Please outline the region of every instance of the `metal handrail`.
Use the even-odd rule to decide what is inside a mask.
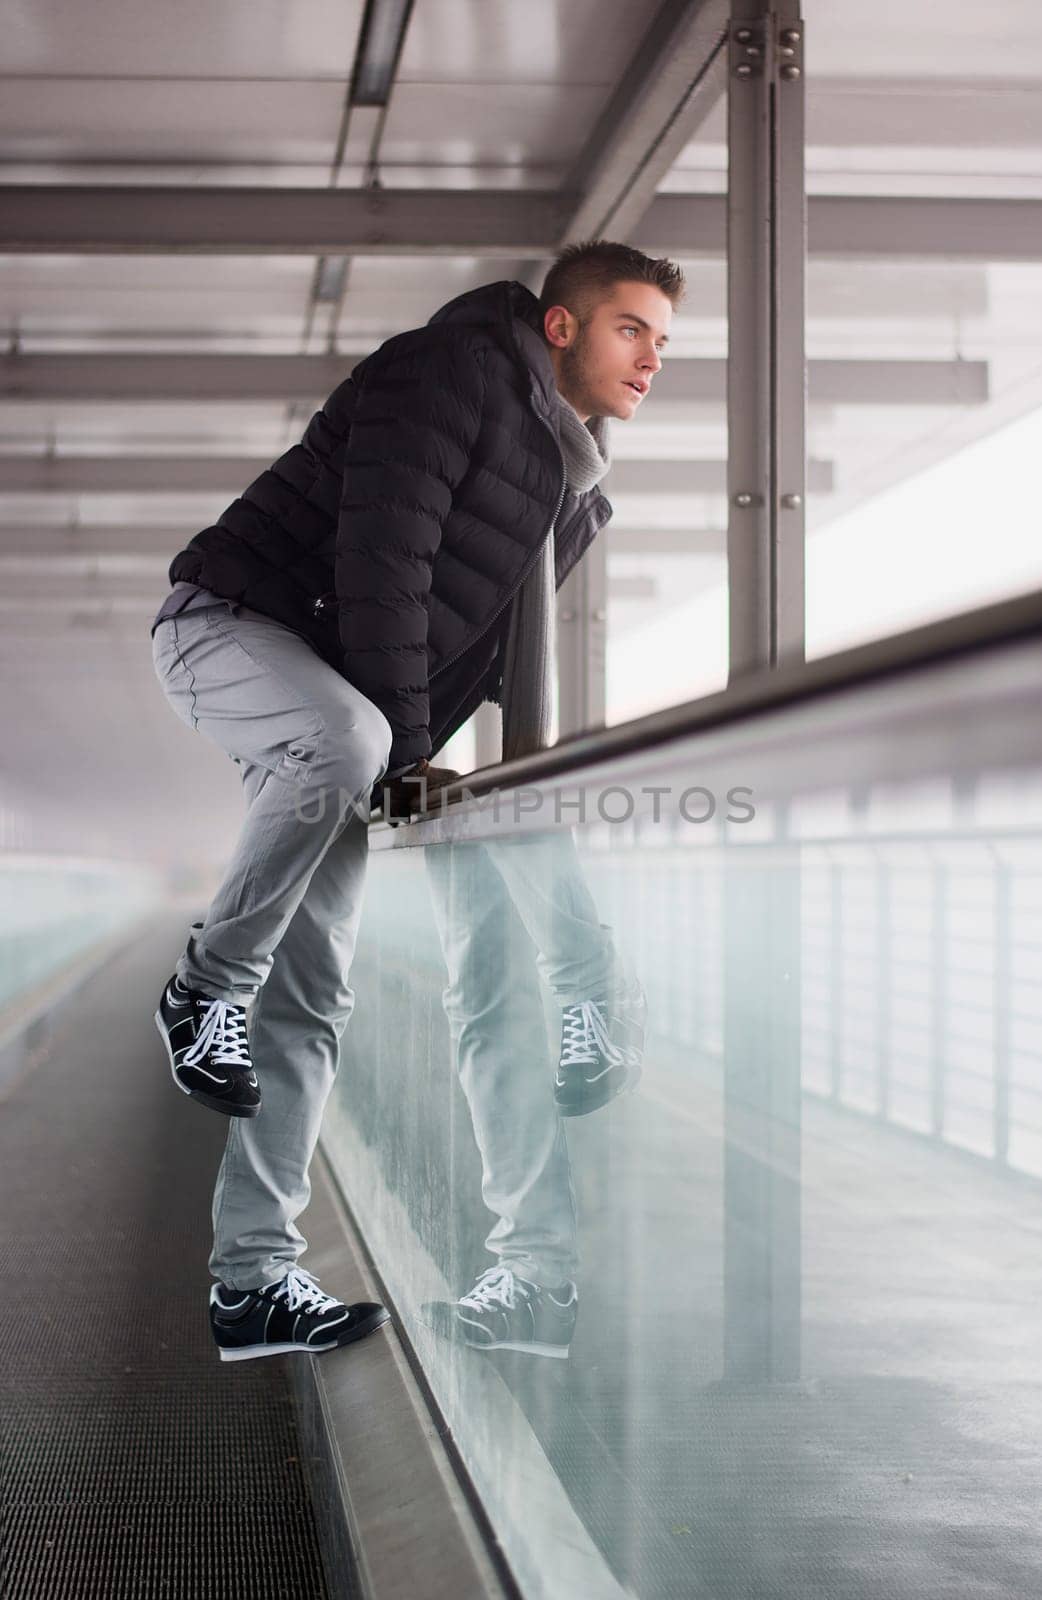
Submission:
[[[720,727],[955,658],[961,658],[1042,635],[1042,589],[967,612],[807,662],[794,663],[748,675],[720,691],[608,728],[600,728],[567,738],[545,751],[479,769],[437,792],[437,814],[473,796],[534,783]],[[432,815],[433,805],[410,820],[419,822]]]

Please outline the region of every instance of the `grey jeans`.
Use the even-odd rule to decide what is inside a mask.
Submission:
[[[264,1101],[256,1119],[232,1118],[214,1195],[211,1272],[234,1288],[279,1281],[307,1246],[294,1221],[310,1199],[309,1167],[339,1060],[339,1043],[355,1003],[348,981],[360,916],[367,858],[367,822],[355,809],[387,769],[392,732],[384,715],[292,631],[248,607],[199,609],[161,622],[152,639],[157,676],[178,717],[216,742],[240,767],[248,811],[229,866],[203,921],[196,923],[176,970],[183,984],[243,1005],[254,997],[248,1033]]]
[[[549,1059],[541,977],[561,1007],[610,992],[619,962],[609,926],[600,923],[570,831],[437,846],[425,852],[428,881],[449,980],[442,996],[461,1085],[468,1104],[482,1164],[482,1199],[498,1219],[484,1243],[492,1255],[530,1281],[552,1288],[575,1275],[578,1267],[575,1200],[567,1144],[553,1095],[554,1066]]]
[[[355,999],[349,980],[362,903],[369,840],[364,812],[353,807],[386,771],[392,733],[383,714],[286,627],[246,607],[194,610],[159,624],[152,644],[157,677],[179,718],[215,741],[240,767],[248,811],[229,868],[202,922],[195,923],[176,972],[187,985],[252,1008],[248,1034],[264,1100],[256,1119],[232,1118],[214,1195],[211,1272],[234,1288],[246,1288],[282,1278],[307,1247],[295,1221],[310,1200],[309,1169]],[[432,849],[425,856],[449,980],[443,999],[482,1162],[484,1200],[499,1218],[487,1242],[491,1252],[537,1282],[555,1286],[575,1270],[575,1207],[565,1137],[555,1108],[539,973],[562,1005],[604,992],[615,960],[610,931],[598,922],[570,833]]]

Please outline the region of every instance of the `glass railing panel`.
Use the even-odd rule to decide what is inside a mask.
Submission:
[[[324,1133],[325,1147],[505,1554],[525,1596],[849,1596],[1021,1594],[1042,1578],[1033,1514],[1042,1485],[1035,1437],[1042,1399],[1034,1356],[1042,1326],[1035,1260],[1042,1223],[1042,747],[1023,686],[1038,679],[1038,649],[1025,645],[751,719],[502,796],[439,821],[373,835],[372,876],[352,980],[358,999]],[[635,985],[648,1003],[642,1078],[596,1110],[598,1075],[611,1059],[586,1010],[583,1036],[563,1008],[604,1001],[608,1044],[624,1057],[634,1042]],[[586,1106],[557,1102],[562,1053],[586,1080]],[[513,1267],[462,1313],[457,1299],[496,1263]],[[577,1284],[575,1324],[546,1298]]]

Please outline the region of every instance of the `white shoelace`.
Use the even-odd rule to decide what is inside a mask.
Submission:
[[[336,1298],[321,1291],[312,1275],[303,1269],[294,1266],[272,1291],[272,1298],[285,1298],[289,1311],[304,1310],[322,1312],[341,1304]]]
[[[509,1267],[490,1267],[480,1275],[473,1289],[466,1295],[461,1297],[458,1303],[479,1311],[485,1311],[493,1305],[500,1305],[508,1309],[514,1309],[519,1288],[524,1299],[529,1297]]]
[[[212,1048],[212,1059],[216,1064],[243,1068],[252,1066],[248,1051],[244,1007],[214,999],[206,1009],[198,1036],[182,1058],[183,1064],[190,1065],[202,1060]]]
[[[630,1064],[629,1059],[633,1052],[620,1050],[611,1040],[602,1005],[595,1001],[585,1001],[563,1009],[563,1045],[560,1063],[562,1067],[597,1064],[598,1053],[613,1066]]]

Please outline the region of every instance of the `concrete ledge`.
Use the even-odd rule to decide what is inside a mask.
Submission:
[[[403,1596],[423,1595],[424,1600],[517,1600],[518,1592],[500,1558],[491,1553],[393,1324],[358,1344],[317,1357],[288,1358],[308,1476],[330,1595],[336,1600],[402,1600]],[[312,1165],[312,1197],[303,1225],[310,1243],[305,1264],[322,1280],[323,1287],[346,1301],[383,1298],[320,1149]]]

